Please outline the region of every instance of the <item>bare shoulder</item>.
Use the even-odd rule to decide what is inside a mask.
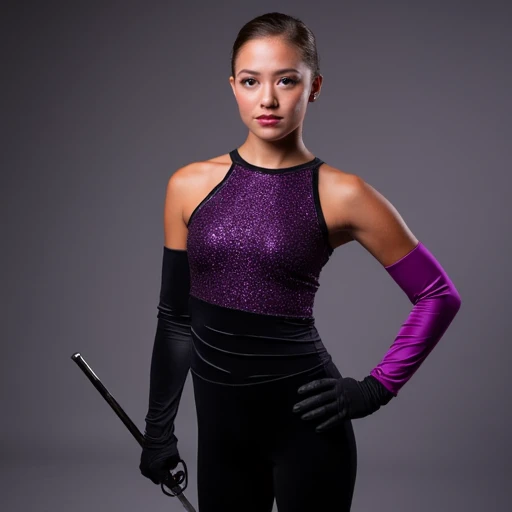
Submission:
[[[210,159],[191,162],[177,169],[168,179],[165,207],[164,221],[165,229],[165,242],[167,246],[185,249],[188,232],[188,223],[192,213],[197,206],[207,195],[224,177],[231,164],[231,159],[228,153]]]
[[[179,168],[173,173],[169,179],[169,185],[176,188],[180,188],[183,193],[188,189],[204,185],[204,182],[211,179],[212,175],[231,163],[229,154],[224,154],[222,155],[205,160],[191,162]]]
[[[168,179],[165,198],[164,209],[164,245],[169,248],[179,250],[187,250],[188,229],[184,217],[184,210],[190,191],[199,180],[202,173],[203,167],[200,162],[192,162],[176,169]]]
[[[343,242],[352,240],[347,231],[348,227],[348,211],[350,203],[364,185],[364,180],[357,174],[340,169],[328,164],[324,163],[319,168],[319,193],[323,212],[329,232],[332,233],[332,242],[335,246],[339,246]]]
[[[175,170],[169,178],[168,185],[173,190],[178,190],[183,191],[185,190],[196,181],[200,179],[205,172],[205,164],[201,161],[193,161]]]
[[[323,176],[324,182],[323,190],[329,216],[333,229],[344,233],[346,237],[356,240],[366,249],[384,266],[390,265],[409,252],[417,245],[418,241],[400,214],[391,202],[359,175],[342,171],[326,165]]]
[[[325,163],[323,163],[319,169],[320,178],[328,185],[335,188],[335,194],[351,194],[358,191],[356,190],[363,185],[365,181],[357,174],[340,169]]]

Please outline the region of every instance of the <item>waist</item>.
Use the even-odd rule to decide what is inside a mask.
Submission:
[[[211,304],[215,304],[231,310],[241,310],[267,316],[281,316],[291,318],[313,318],[314,299],[319,285],[316,274],[300,272],[290,276],[290,271],[283,271],[276,265],[275,269],[268,268],[270,263],[251,269],[250,263],[246,263],[244,268],[244,261],[239,261],[232,263],[223,255],[222,262],[215,265],[209,261],[211,267],[198,270],[192,263],[190,267],[190,295]],[[239,276],[241,271],[244,275],[243,282]]]
[[[190,294],[189,303],[193,349],[191,371],[203,379],[218,383],[237,385],[261,383],[290,377],[320,368],[332,359],[326,349],[316,328],[314,317],[304,318],[268,315],[228,308],[210,303]]]

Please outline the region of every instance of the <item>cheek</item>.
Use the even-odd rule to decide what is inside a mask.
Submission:
[[[251,110],[253,106],[253,102],[250,96],[241,92],[243,93],[239,93],[237,97],[237,101],[240,112],[246,112]]]
[[[294,108],[293,110],[295,114],[300,115],[305,110],[307,103],[307,97],[301,95],[297,100],[295,103]]]
[[[299,91],[296,95],[290,96],[289,101],[289,110],[295,114],[301,114],[305,109],[307,102],[308,98],[307,91]]]

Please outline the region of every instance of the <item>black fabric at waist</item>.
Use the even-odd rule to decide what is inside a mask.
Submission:
[[[189,299],[189,313],[191,317],[191,330],[194,347],[191,366],[191,371],[201,378],[220,384],[245,385],[267,382],[292,376],[320,368],[332,359],[326,349],[315,326],[314,318],[303,318],[266,315],[228,308],[212,304],[190,294]]]

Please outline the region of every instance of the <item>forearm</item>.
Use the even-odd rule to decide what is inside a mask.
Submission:
[[[461,298],[456,288],[440,264],[425,246],[420,242],[411,252],[385,269],[406,294],[414,306],[406,320],[402,325],[395,340],[381,361],[369,374],[396,396],[399,391],[417,370],[436,345],[448,328],[461,306]]]
[[[174,422],[178,409],[183,389],[190,367],[192,344],[190,329],[190,318],[188,311],[189,277],[187,252],[175,250],[164,247],[164,251],[160,300],[158,307],[158,319],[151,360],[149,400],[148,412],[145,419],[146,423],[145,436],[151,438],[152,442],[165,444],[174,433]]]
[[[156,442],[165,444],[174,433],[174,421],[176,417],[183,389],[190,367],[191,347],[190,324],[159,318],[152,353],[150,373],[150,384],[148,412],[145,419],[146,425],[145,435]]]

